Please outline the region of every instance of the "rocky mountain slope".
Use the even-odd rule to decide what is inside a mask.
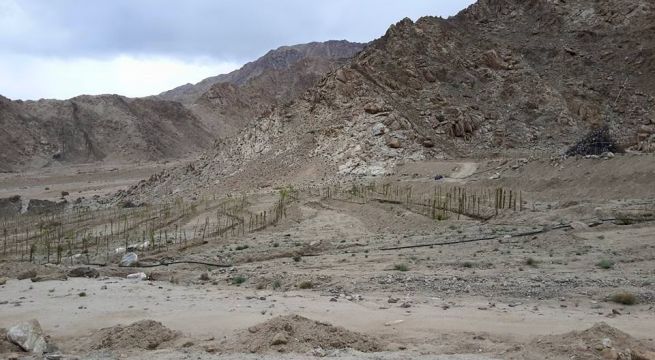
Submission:
[[[480,156],[485,157],[510,152],[522,155],[550,156],[559,154],[593,128],[607,123],[615,139],[625,146],[638,146],[637,142],[652,136],[655,120],[655,5],[645,0],[586,0],[571,2],[544,0],[481,0],[453,18],[424,17],[416,22],[406,19],[392,26],[383,37],[373,42],[346,65],[330,73],[298,101],[277,107],[267,116],[253,123],[236,138],[207,154],[192,167],[193,176],[188,176],[189,168],[163,175],[154,181],[154,191],[165,191],[173,188],[202,186],[215,183],[218,176],[286,181],[306,173],[318,178],[336,174],[384,174],[400,161],[448,157]]]
[[[283,46],[269,52],[255,61],[248,63],[241,68],[230,73],[207,78],[196,84],[186,84],[158,95],[157,98],[165,100],[176,101],[189,104],[193,103],[216,84],[227,83],[239,86],[245,85],[249,81],[269,71],[279,71],[288,70],[302,60],[312,59],[335,60],[350,58],[363,49],[363,44],[353,43],[343,40],[337,41],[315,42],[290,46]]]
[[[174,102],[143,99],[130,99],[115,95],[81,96],[66,100],[13,101],[0,96],[0,171],[11,171],[44,166],[55,162],[66,163],[84,163],[98,161],[123,161],[155,160],[180,157],[201,151],[211,145],[213,137],[202,125],[199,119],[181,104]]]
[[[283,104],[295,99],[317,83],[327,73],[337,68],[363,48],[363,44],[353,43],[345,41],[330,41],[322,43],[313,43],[281,47],[231,73],[207,79],[195,85],[172,90],[158,97],[182,102],[201,119],[206,127],[219,138],[228,138],[234,135],[253,119],[268,115],[275,106]]]

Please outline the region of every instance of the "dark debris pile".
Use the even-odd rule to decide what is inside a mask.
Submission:
[[[605,126],[604,127],[598,128],[591,131],[581,140],[567,150],[566,156],[574,156],[579,155],[583,156],[590,155],[601,155],[609,152],[616,153],[621,152],[621,149],[611,137],[609,127]]]

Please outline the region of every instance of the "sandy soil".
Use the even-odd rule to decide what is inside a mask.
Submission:
[[[58,265],[39,266],[13,261],[0,262],[0,269],[10,279],[0,289],[0,329],[35,317],[65,353],[88,353],[85,341],[98,329],[147,319],[157,321],[182,335],[169,346],[150,351],[137,350],[93,352],[87,358],[188,358],[249,358],[242,354],[232,354],[225,344],[253,326],[283,315],[299,315],[379,339],[384,346],[382,354],[363,354],[350,350],[318,354],[341,358],[441,358],[446,359],[539,358],[531,355],[544,353],[554,359],[570,358],[554,345],[545,348],[540,339],[587,329],[602,322],[624,332],[647,349],[654,348],[655,320],[655,223],[611,220],[619,214],[655,213],[655,198],[635,173],[651,171],[643,166],[623,175],[630,188],[607,189],[605,199],[597,195],[605,180],[587,179],[588,191],[574,191],[583,185],[570,186],[567,180],[542,190],[534,179],[565,178],[580,179],[612,165],[598,160],[580,160],[555,166],[549,163],[487,161],[483,162],[448,162],[403,165],[389,182],[412,185],[417,192],[435,187],[434,172],[446,175],[445,183],[472,186],[494,181],[498,184],[514,183],[527,194],[525,211],[504,211],[487,222],[454,216],[438,222],[398,203],[360,202],[321,197],[311,192],[299,194],[287,210],[287,217],[275,226],[254,232],[207,238],[204,244],[141,254],[148,261],[170,258],[232,265],[226,268],[190,264],[138,269],[119,269],[114,264],[99,268],[102,278],[35,281],[14,279],[30,267],[40,276],[65,273],[72,266]],[[250,194],[248,208],[254,211],[266,209],[276,202],[276,191]],[[595,347],[605,332],[594,332],[575,343],[553,340],[576,351],[581,342],[596,359]],[[214,217],[216,207],[204,207],[180,225],[190,228]],[[609,300],[617,292],[628,292],[636,296],[636,305],[622,305]],[[143,270],[151,279],[147,281],[126,280],[125,274]],[[252,358],[298,358],[317,354],[285,355],[270,354]],[[430,244],[424,247],[389,250],[385,248]],[[607,269],[598,265],[603,259],[612,264]],[[496,180],[488,179],[498,171],[502,175]],[[525,237],[520,233],[544,230]],[[561,166],[576,169],[561,173]]]
[[[41,170],[18,173],[0,173],[0,198],[18,195],[24,198],[33,199],[55,200],[60,199],[63,191],[71,193],[67,197],[70,202],[79,197],[91,198],[95,195],[103,196],[127,188],[137,182],[163,170],[186,163],[188,159],[157,163],[127,164],[116,163],[90,164],[70,166],[50,167]]]

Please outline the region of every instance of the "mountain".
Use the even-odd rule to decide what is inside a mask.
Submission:
[[[342,40],[282,47],[271,51],[261,58],[232,73],[207,79],[196,85],[184,86],[153,97],[132,99],[116,95],[81,96],[68,100],[11,101],[0,97],[0,123],[3,134],[0,144],[0,171],[12,171],[45,166],[55,163],[85,163],[99,161],[131,162],[145,160],[149,161],[185,157],[210,148],[215,138],[231,137],[251,120],[265,113],[278,104],[291,101],[315,84],[324,75],[342,64],[345,58],[351,57],[362,49],[364,45]]]
[[[228,185],[251,180],[261,184],[284,183],[302,176],[323,179],[340,174],[383,174],[391,171],[397,162],[449,157],[493,157],[501,154],[548,157],[560,154],[595,127],[608,126],[616,141],[627,147],[638,146],[637,141],[653,135],[655,122],[655,4],[644,0],[591,0],[569,1],[535,0],[481,0],[452,18],[424,17],[415,22],[406,19],[390,27],[384,36],[374,41],[345,65],[329,73],[299,99],[276,107],[269,114],[252,123],[236,137],[205,154],[193,167],[193,177],[180,169],[140,187],[143,193],[156,192],[161,183],[178,183],[191,190],[220,179]]]
[[[66,100],[13,101],[0,96],[0,130],[2,134],[0,144],[0,171],[13,171],[44,166],[54,163],[83,163],[99,161],[135,162],[141,160],[157,160],[169,158],[178,158],[199,152],[212,144],[213,137],[202,125],[199,119],[181,104],[175,102],[144,99],[131,99],[116,95],[81,96]]]
[[[271,109],[295,99],[317,83],[326,74],[342,65],[347,60],[363,49],[364,45],[345,41],[329,41],[281,47],[271,51],[255,61],[245,65],[240,69],[228,74],[206,79],[195,85],[184,86],[159,95],[158,98],[182,102],[201,119],[204,125],[217,137],[222,139],[232,137],[252,120],[270,113]]]
[[[307,59],[337,60],[349,58],[362,50],[363,44],[349,42],[342,40],[338,41],[315,42],[290,46],[283,46],[269,52],[255,61],[248,63],[241,68],[230,73],[207,78],[196,84],[187,84],[159,94],[157,98],[165,100],[176,101],[184,103],[193,103],[198,99],[214,85],[221,83],[228,83],[240,86],[245,84],[250,80],[270,71],[276,71],[287,70],[302,60]]]

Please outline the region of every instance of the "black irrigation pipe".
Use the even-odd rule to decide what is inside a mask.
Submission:
[[[197,261],[187,261],[182,260],[178,261],[174,261],[166,262],[166,261],[158,263],[152,264],[140,264],[133,268],[150,268],[162,266],[167,266],[177,264],[192,264],[210,266],[222,268],[229,268],[233,266],[229,264],[221,264],[209,263]],[[111,264],[103,264],[89,263],[83,265],[91,266],[106,267]]]
[[[222,264],[210,263],[198,261],[184,261],[183,260],[179,261],[161,262],[156,264],[142,265],[138,265],[137,268],[150,268],[162,266],[167,266],[177,264],[190,264],[210,266],[214,267],[223,268],[229,268],[233,266],[234,265],[226,264]]]
[[[436,246],[441,246],[477,242],[500,239],[503,236],[489,236],[491,237],[486,237],[445,242],[403,246],[383,248],[378,250],[385,251],[408,249]],[[571,224],[553,226],[538,230],[515,234],[510,235],[512,238],[536,235],[556,230],[573,228]],[[586,225],[590,227],[594,227],[604,223],[616,221],[617,219],[611,218],[613,219],[603,219]],[[654,220],[633,220],[635,223],[640,222],[640,223],[654,221]]]

